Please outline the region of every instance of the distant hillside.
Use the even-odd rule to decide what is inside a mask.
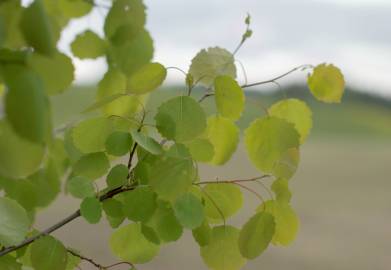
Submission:
[[[317,138],[347,136],[352,139],[361,138],[391,140],[391,100],[387,100],[383,98],[356,91],[347,90],[345,95],[341,104],[326,104],[316,101],[305,87],[294,85],[289,87],[284,87],[283,90],[262,92],[256,90],[246,91],[247,101],[246,109],[239,121],[240,127],[244,128],[255,118],[265,114],[264,109],[276,101],[285,97],[296,97],[304,99],[309,105],[313,111],[314,125],[312,132],[312,138]],[[52,98],[55,110],[54,115],[56,126],[72,121],[75,121],[83,117],[80,112],[94,102],[95,90],[93,87],[76,87],[60,95]],[[184,90],[180,87],[172,86],[154,92],[151,96],[146,107],[151,111],[151,118],[161,101],[169,98]],[[202,102],[207,112],[211,114],[216,112],[212,97]],[[199,97],[204,93],[204,89],[199,88],[194,90],[194,96]]]

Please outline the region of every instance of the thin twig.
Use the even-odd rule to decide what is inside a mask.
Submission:
[[[253,182],[266,178],[271,177],[271,175],[261,175],[263,176],[259,176],[246,179],[225,180],[212,180],[204,181],[196,183],[193,183],[193,185],[197,185],[212,184],[224,184],[224,183],[228,184],[246,182]]]

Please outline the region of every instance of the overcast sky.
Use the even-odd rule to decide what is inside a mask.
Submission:
[[[366,91],[374,92],[391,97],[391,0],[240,0],[144,0],[149,9],[147,26],[155,41],[155,60],[167,66],[176,66],[186,70],[193,56],[202,48],[218,45],[232,51],[238,43],[245,27],[243,21],[247,12],[251,13],[253,36],[236,56],[245,65],[250,82],[267,79],[302,64],[316,64],[324,62],[333,63],[343,69],[348,85],[358,87]],[[73,20],[63,35],[59,45],[64,51],[69,52],[67,45],[77,34],[88,28],[102,33],[104,10],[96,10],[86,18]],[[77,83],[89,83],[95,81],[103,74],[106,68],[103,59],[91,61],[80,61],[75,59],[77,71]],[[282,85],[286,85],[290,82],[305,80],[305,73],[299,73],[281,81]],[[178,82],[183,79],[182,75],[171,70],[169,74],[169,82]],[[239,81],[243,78],[240,74]]]

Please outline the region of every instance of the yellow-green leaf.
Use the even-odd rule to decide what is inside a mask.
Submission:
[[[221,76],[217,76],[214,82],[215,94],[215,98],[216,104],[218,111],[221,115],[225,117],[233,120],[237,120],[241,115],[243,111],[245,102],[245,96],[242,89],[238,84],[232,77],[225,75]]]
[[[318,100],[328,103],[340,103],[341,99],[344,92],[345,85],[344,76],[338,68],[331,64],[330,65],[324,64],[320,64],[314,68],[313,72],[310,76],[309,74],[307,82],[309,88],[312,93]]]
[[[166,78],[167,72],[164,66],[159,63],[148,63],[133,74],[129,79],[127,85],[127,92],[135,94],[144,94],[154,90],[160,86]]]

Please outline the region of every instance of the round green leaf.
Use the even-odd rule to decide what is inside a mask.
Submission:
[[[313,73],[310,75],[308,77],[307,83],[310,90],[314,97],[321,101],[328,103],[339,103],[341,100],[344,91],[345,83],[343,75],[339,69],[331,64],[329,65],[324,64],[320,64],[314,68]]]
[[[23,11],[22,17],[20,23],[20,27],[24,37],[28,44],[32,46],[37,52],[47,55],[52,55],[55,51],[54,37],[53,36],[52,29],[49,18],[42,3],[43,2],[39,0],[35,1]]]
[[[215,94],[215,100],[218,111],[221,115],[228,118],[233,120],[237,120],[241,115],[244,109],[245,101],[245,96],[243,91],[236,81],[232,77],[225,75],[221,76],[217,76],[214,82]]]
[[[17,65],[8,66],[5,70],[5,80],[9,89],[5,98],[5,109],[8,120],[17,134],[33,142],[42,143],[48,139],[51,127],[49,105],[44,89],[43,83],[37,75],[30,70],[22,66]]]
[[[209,244],[201,247],[201,255],[204,261],[210,269],[219,270],[238,270],[242,268],[246,263],[246,259],[241,256],[238,245],[239,231],[238,229],[231,226],[219,226],[214,228],[213,228],[210,239]]]
[[[134,190],[125,193],[123,197],[124,199],[123,210],[128,219],[135,221],[147,222],[155,211],[157,206],[156,201],[156,194],[148,187],[139,187]]]
[[[217,76],[222,75],[227,75],[233,78],[237,77],[236,76],[236,68],[234,62],[234,57],[230,52],[225,49],[217,47],[213,48],[203,49],[193,58],[189,71],[195,81],[199,82],[209,87],[214,81]]]
[[[4,255],[1,257],[0,258],[0,269],[5,270],[22,270],[22,264],[16,261],[18,260],[12,256],[8,254],[9,255]]]
[[[231,157],[235,151],[237,147],[239,140],[239,128],[229,119],[219,116],[209,116],[207,123],[207,132],[208,138],[214,148],[214,156],[210,163],[217,165],[222,165],[226,163]]]
[[[109,161],[105,153],[101,152],[97,152],[95,153],[91,153],[83,156],[74,164],[73,169],[73,173],[76,175],[85,177],[92,180],[96,179],[102,176],[106,173],[110,166]]]
[[[177,198],[173,207],[176,217],[183,227],[191,229],[195,229],[201,225],[204,219],[204,209],[202,204],[200,200],[196,196],[191,193],[187,193]]]
[[[71,44],[72,54],[81,59],[94,59],[104,55],[106,50],[106,42],[95,33],[90,30],[86,30],[86,31],[76,36],[75,40]]]
[[[8,198],[0,198],[0,244],[4,246],[9,246],[18,244],[23,241],[29,229],[30,221],[24,208],[15,201]]]
[[[32,244],[31,249],[31,263],[34,269],[45,270],[54,270],[52,269],[64,270],[66,269],[67,261],[67,253],[66,249],[61,242],[52,237],[53,236],[48,235],[38,239]]]
[[[106,150],[108,154],[116,156],[122,156],[129,152],[130,148],[131,148],[133,143],[132,138],[132,136],[127,132],[116,131],[111,134],[107,137],[105,145],[106,145]]]
[[[122,227],[114,232],[111,236],[110,241],[110,247],[114,254],[122,260],[133,263],[145,263],[151,260],[158,254],[159,250],[159,246],[147,240],[143,234],[141,230],[141,225],[137,223],[133,223]]]
[[[233,215],[239,211],[243,204],[243,196],[241,191],[239,187],[235,185],[227,183],[220,183],[216,184],[208,184],[204,187],[203,192],[204,190],[205,210],[206,216],[210,218],[214,221],[222,221]]]
[[[292,243],[295,239],[299,229],[299,220],[296,214],[290,205],[286,202],[280,201],[269,201],[265,202],[265,206],[262,205],[258,207],[258,211],[263,211],[265,208],[265,212],[269,213],[274,216],[275,224],[276,222],[275,233],[272,242],[273,244],[287,246]]]
[[[275,232],[275,222],[273,217],[271,214],[264,212],[260,212],[250,218],[250,219],[243,227],[240,233],[239,240],[239,247],[241,254],[245,257],[249,259],[253,259],[259,256],[268,246],[271,241],[273,236]]]
[[[163,201],[158,201],[158,207],[151,218],[148,222],[147,225],[151,227],[155,231],[162,242],[169,242],[176,241],[182,236],[183,230],[181,225],[175,215],[173,210],[169,204]]]
[[[129,79],[127,85],[127,92],[134,94],[144,94],[154,90],[160,86],[164,81],[167,75],[167,72],[165,67],[159,63],[148,63],[133,74]]]
[[[188,141],[193,139],[200,135],[206,129],[206,118],[205,113],[199,103],[192,98],[187,96],[180,96],[168,100],[159,107],[158,112],[155,117],[157,128],[161,135],[168,139],[171,139],[180,142]]]
[[[214,156],[214,147],[209,140],[197,138],[197,139],[191,141],[186,144],[189,150],[192,157],[195,161],[204,162],[206,162],[211,161]]]
[[[130,40],[124,43],[119,43],[118,45],[110,47],[109,56],[119,67],[128,77],[138,70],[143,66],[151,61],[153,57],[153,41],[149,33],[144,29]]]
[[[276,201],[283,203],[289,203],[292,195],[289,189],[289,182],[287,179],[279,178],[275,180],[271,186],[272,191],[275,193],[276,197]]]
[[[110,189],[114,189],[122,186],[126,184],[127,183],[128,171],[128,167],[122,164],[118,164],[111,169],[107,176],[106,181],[107,185]]]
[[[59,6],[60,9],[64,16],[71,18],[75,18],[84,16],[88,14],[92,9],[93,7],[93,3],[88,1],[82,0],[58,0]]]
[[[110,134],[109,122],[106,118],[102,117],[93,118],[82,121],[75,126],[72,130],[72,135],[73,142],[77,149],[84,153],[88,153],[97,152],[104,150],[107,136]]]
[[[271,172],[277,163],[282,157],[282,156],[288,149],[299,146],[299,135],[293,125],[282,119],[268,116],[269,117],[260,118],[252,122],[249,127],[245,131],[245,142],[249,158],[258,169],[266,173]]]
[[[34,71],[39,74],[43,81],[46,93],[49,95],[54,95],[62,93],[70,87],[74,79],[74,67],[72,61],[69,57],[62,53],[56,52],[50,57],[42,55],[37,53],[33,53],[29,59],[29,64]]]
[[[195,240],[199,245],[201,247],[209,244],[210,242],[211,234],[212,230],[208,223],[205,221],[204,221],[201,226],[197,227],[198,228],[193,229],[192,234]]]
[[[135,130],[132,130],[131,133],[133,139],[137,144],[150,153],[156,155],[162,154],[163,152],[161,145],[152,138],[143,134],[142,133]]]
[[[300,159],[300,153],[298,149],[296,148],[290,148],[284,153],[280,159],[275,165],[273,169],[272,173],[274,176],[289,179],[294,175],[298,167],[298,166]]]
[[[69,193],[76,198],[78,198],[82,199],[86,197],[90,197],[95,195],[95,189],[90,179],[87,178],[82,176],[75,176],[67,180],[66,187],[66,188]]]
[[[103,201],[102,205],[103,209],[107,216],[113,217],[116,218],[120,218],[124,217],[123,208],[123,207],[122,203],[118,200],[111,198],[104,201]]]
[[[81,216],[83,216],[89,223],[94,224],[98,223],[100,221],[102,213],[102,207],[100,201],[95,197],[86,197],[88,198],[84,198],[80,206],[80,210]]]
[[[157,193],[160,198],[166,200],[171,201],[175,201],[177,197],[187,192],[190,187],[195,179],[196,171],[194,166],[192,160],[186,159],[181,159],[169,157],[162,157],[153,164],[153,169],[150,174],[149,184],[150,184],[153,190]]]
[[[104,26],[104,30],[106,35],[110,40],[116,44],[120,44],[130,40],[135,37],[138,33],[142,31],[146,21],[145,6],[141,0],[116,0],[113,4],[109,12],[106,17]]]
[[[312,127],[312,113],[310,109],[306,104],[306,103],[300,100],[291,98],[292,99],[283,100],[276,103],[272,105],[268,111],[269,115],[277,117],[285,120],[288,122],[293,124],[300,135],[300,144],[304,143]]]
[[[122,116],[130,116],[137,112],[141,108],[141,104],[143,104],[144,96],[136,95],[126,95],[126,86],[127,80],[125,75],[117,68],[110,68],[105,74],[103,78],[98,84],[97,99],[97,103],[95,104],[104,103],[99,106],[105,115],[109,116],[113,115]]]
[[[45,154],[44,147],[23,139],[16,134],[9,125],[9,124],[4,121],[0,121],[0,175],[13,178],[22,178],[35,172],[39,167]]]
[[[171,145],[167,151],[165,153],[166,156],[175,158],[186,159],[190,159],[191,157],[190,153],[188,149],[185,145],[178,143],[174,143],[176,144]]]

